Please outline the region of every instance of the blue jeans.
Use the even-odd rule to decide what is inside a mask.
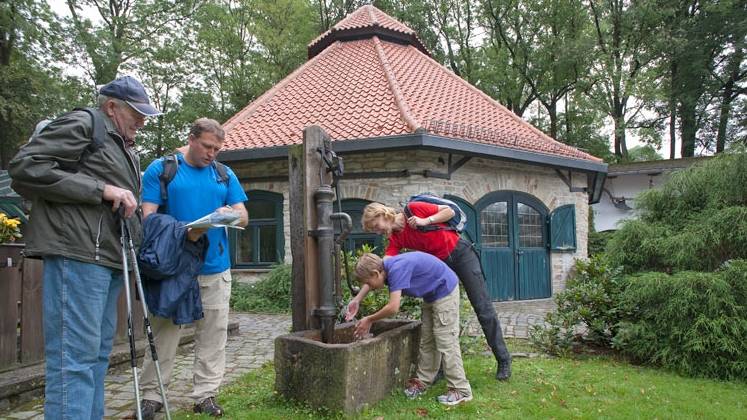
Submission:
[[[101,419],[104,415],[104,379],[108,366],[117,317],[117,301],[123,282],[122,271],[61,257],[44,257],[43,290],[43,310],[46,366],[45,407],[45,419]]]

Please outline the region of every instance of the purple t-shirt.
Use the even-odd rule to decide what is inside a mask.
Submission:
[[[426,302],[431,303],[451,294],[458,282],[458,277],[445,263],[432,255],[422,252],[416,251],[401,254],[387,258],[384,262],[384,269],[387,274],[386,282],[390,292],[401,290],[404,295],[415,297],[421,297]]]

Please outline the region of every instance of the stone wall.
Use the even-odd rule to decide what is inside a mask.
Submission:
[[[450,194],[460,197],[473,204],[490,192],[505,190],[520,191],[531,195],[542,201],[550,211],[562,205],[575,204],[577,248],[575,252],[551,252],[552,293],[563,289],[574,259],[587,257],[588,223],[588,194],[577,192],[570,192],[568,187],[552,168],[525,164],[479,158],[473,158],[453,173],[450,180],[413,175],[406,177],[398,177],[371,179],[343,179],[340,183],[342,199],[355,198],[381,202],[397,207],[412,195],[427,191],[439,194]],[[400,171],[407,169],[413,172],[427,170],[448,173],[448,154],[429,151],[400,151],[395,153],[373,153],[362,155],[344,156],[345,174],[352,174],[369,171]],[[288,183],[283,181],[252,182],[251,177],[287,176],[287,160],[259,162],[245,162],[231,165],[241,180],[245,190],[256,189],[283,193],[284,199],[285,262],[291,262],[288,216]],[[575,187],[586,187],[586,176],[580,173],[573,173],[573,182]],[[462,156],[452,156],[452,163],[457,162]]]

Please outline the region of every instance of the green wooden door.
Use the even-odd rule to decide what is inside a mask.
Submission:
[[[497,300],[518,300],[544,298],[551,295],[549,261],[549,255],[547,247],[547,208],[537,199],[527,194],[514,191],[500,191],[487,194],[474,205],[476,211],[480,254],[488,288],[492,299]]]
[[[523,201],[521,197],[514,196],[515,216],[514,221],[516,240],[517,280],[518,300],[545,298],[550,297],[551,293],[549,270],[549,255],[546,245],[546,213]]]

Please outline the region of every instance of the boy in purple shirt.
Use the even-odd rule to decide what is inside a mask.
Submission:
[[[428,385],[432,384],[443,360],[444,372],[448,387],[447,393],[438,397],[439,402],[446,405],[454,405],[472,400],[472,390],[464,372],[459,343],[459,292],[457,276],[445,263],[432,255],[421,252],[409,252],[390,257],[383,261],[376,254],[366,253],[361,256],[356,267],[356,277],[372,289],[378,289],[387,284],[390,293],[389,302],[377,312],[360,320],[356,326],[355,335],[361,337],[368,333],[373,322],[394,315],[399,311],[401,295],[423,298],[422,311],[422,323],[418,365],[415,377],[408,380],[405,394],[410,398],[414,398],[424,393]]]

